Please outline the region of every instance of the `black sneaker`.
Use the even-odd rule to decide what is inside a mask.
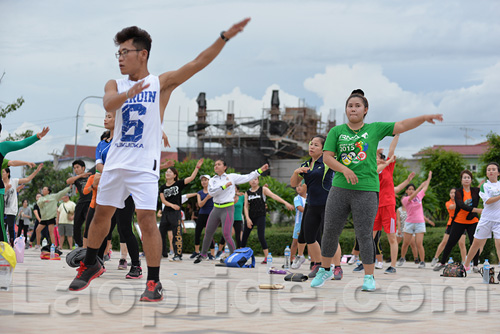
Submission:
[[[439,271],[445,267],[446,265],[447,264],[443,264],[439,262],[434,266],[433,271]]]
[[[208,257],[201,254],[199,254],[196,258],[194,262],[196,264],[202,262],[204,260],[208,260]]]
[[[126,259],[120,259],[119,261],[118,270],[126,270],[127,268],[127,263]]]
[[[199,253],[195,251],[194,251],[190,257],[190,259],[193,259],[199,255]]]
[[[223,252],[224,251],[220,250],[216,253],[215,258],[217,260],[218,260],[222,254]]]
[[[80,262],[80,266],[77,270],[78,273],[76,277],[72,282],[69,287],[69,291],[79,291],[85,289],[90,283],[93,279],[99,277],[104,271],[103,267],[99,261],[95,261],[97,262],[93,265],[87,267],[84,262]]]
[[[147,285],[145,290],[141,296],[140,301],[151,302],[157,302],[162,300],[163,298],[163,293],[162,286],[160,282],[154,282],[154,280],[149,280],[148,282],[147,280]]]
[[[168,261],[173,262],[182,261],[182,257],[176,254],[176,255]]]
[[[360,263],[357,267],[353,269],[353,272],[359,272],[364,271],[364,268],[363,263]]]
[[[142,278],[142,268],[139,266],[133,266],[133,264],[129,272],[126,276],[127,279],[138,279]]]
[[[317,275],[316,274],[320,268],[321,266],[321,264],[317,263],[319,264],[315,264],[312,268],[312,270],[308,275],[309,278],[313,278]]]
[[[419,264],[421,262],[418,257],[415,259],[414,258],[414,263],[417,264]]]
[[[215,260],[215,257],[213,255],[209,254],[208,255],[208,260]]]
[[[396,268],[395,268],[391,266],[387,268],[384,273],[387,274],[395,274],[396,272]]]

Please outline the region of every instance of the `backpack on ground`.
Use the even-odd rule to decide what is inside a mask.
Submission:
[[[458,263],[454,263],[450,264],[447,264],[445,267],[441,276],[446,277],[466,277],[467,273],[464,266],[462,264]]]
[[[255,258],[253,254],[253,250],[248,247],[244,247],[246,248],[237,249],[228,257],[224,261],[227,267],[244,268],[255,268]],[[251,259],[251,264],[246,264],[249,259]]]

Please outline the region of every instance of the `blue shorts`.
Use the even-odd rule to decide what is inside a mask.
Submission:
[[[299,239],[298,238],[301,228],[301,222],[297,222],[299,223],[295,223],[293,233],[293,237],[291,238],[295,239]]]

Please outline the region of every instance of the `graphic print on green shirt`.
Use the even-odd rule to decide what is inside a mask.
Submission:
[[[367,191],[379,191],[379,180],[377,172],[376,152],[378,147],[378,143],[386,136],[392,136],[394,129],[395,122],[376,122],[374,123],[364,124],[362,128],[356,132],[352,130],[345,124],[340,125],[331,129],[327,137],[324,147],[324,151],[330,151],[336,153],[336,160],[353,171],[358,178],[358,183],[354,185],[348,183],[343,173],[335,173],[332,186],[348,189]]]

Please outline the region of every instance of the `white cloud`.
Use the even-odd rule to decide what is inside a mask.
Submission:
[[[419,94],[404,90],[397,83],[390,80],[384,75],[382,66],[374,64],[361,64],[328,66],[323,73],[319,73],[305,80],[304,87],[318,95],[323,101],[323,105],[319,108],[322,113],[328,113],[331,108],[337,108],[337,124],[343,123],[343,117],[345,101],[353,89],[359,88],[363,89],[369,102],[370,106],[366,121],[370,122],[379,121],[397,121],[425,114],[440,113],[444,115],[444,123],[435,125],[425,124],[420,128],[402,135],[398,150],[400,154],[408,157],[422,148],[436,144],[464,144],[462,128],[472,129],[468,135],[476,136],[476,140],[469,140],[469,144],[484,141],[484,136],[490,131],[496,131],[500,122],[495,104],[497,93],[500,89],[500,62],[493,66],[477,72],[475,80],[481,80],[479,84],[452,90],[427,94]]]
[[[272,92],[274,90],[279,90],[280,106],[297,106],[299,98],[286,92],[281,90],[277,83],[268,87],[261,98],[257,99],[241,91],[240,87],[236,87],[230,92],[216,96],[211,96],[206,93],[208,116],[208,121],[213,124],[224,123],[227,116],[229,101],[234,101],[234,112],[236,120],[239,123],[255,119],[261,119],[263,108],[270,108]],[[198,107],[196,100],[197,96],[190,99],[181,87],[174,91],[171,97],[165,113],[163,129],[168,136],[171,147],[177,147],[180,140],[180,146],[186,146],[186,144],[195,145],[195,139],[187,137],[187,126],[196,123],[196,114]]]
[[[242,35],[230,41],[214,62],[174,92],[166,112],[164,126],[173,146],[196,143],[185,134],[186,126],[195,122],[196,98],[199,91],[207,91],[208,109],[227,109],[228,101],[233,99],[236,117],[261,117],[262,108],[269,108],[272,89],[280,87],[281,106],[297,106],[299,97],[307,96],[307,103],[317,106],[324,116],[334,107],[340,120],[346,97],[353,88],[364,88],[371,105],[368,121],[401,119],[428,112],[444,112],[444,126],[425,126],[413,132],[420,136],[415,140],[402,138],[400,148],[410,154],[424,145],[464,142],[459,126],[446,126],[446,121],[476,127],[477,142],[491,127],[476,123],[495,118],[496,98],[500,79],[499,44],[493,41],[500,39],[499,6],[495,1],[481,0],[468,3],[449,0],[437,2],[430,0],[414,2],[361,0],[356,2],[334,1],[223,0],[213,1],[164,1],[150,0],[144,3],[109,0],[65,3],[59,0],[50,0],[25,6],[23,1],[4,1],[1,6],[0,44],[9,46],[0,54],[0,62],[7,73],[1,83],[0,101],[11,101],[23,95],[27,103],[3,122],[4,131],[13,131],[27,121],[39,126],[49,124],[52,130],[42,143],[37,143],[44,155],[74,142],[76,108],[83,97],[90,95],[102,95],[105,82],[120,75],[114,53],[116,49],[112,41],[113,35],[127,24],[135,24],[148,30],[154,39],[149,67],[151,72],[157,74],[178,68],[194,57],[217,38],[219,32],[241,18],[249,16],[253,19]],[[102,131],[92,126],[86,134],[85,123],[101,124],[104,114],[90,106],[96,101],[84,103],[78,129],[78,143],[95,146]],[[135,17],[133,22],[124,22],[123,17]]]

